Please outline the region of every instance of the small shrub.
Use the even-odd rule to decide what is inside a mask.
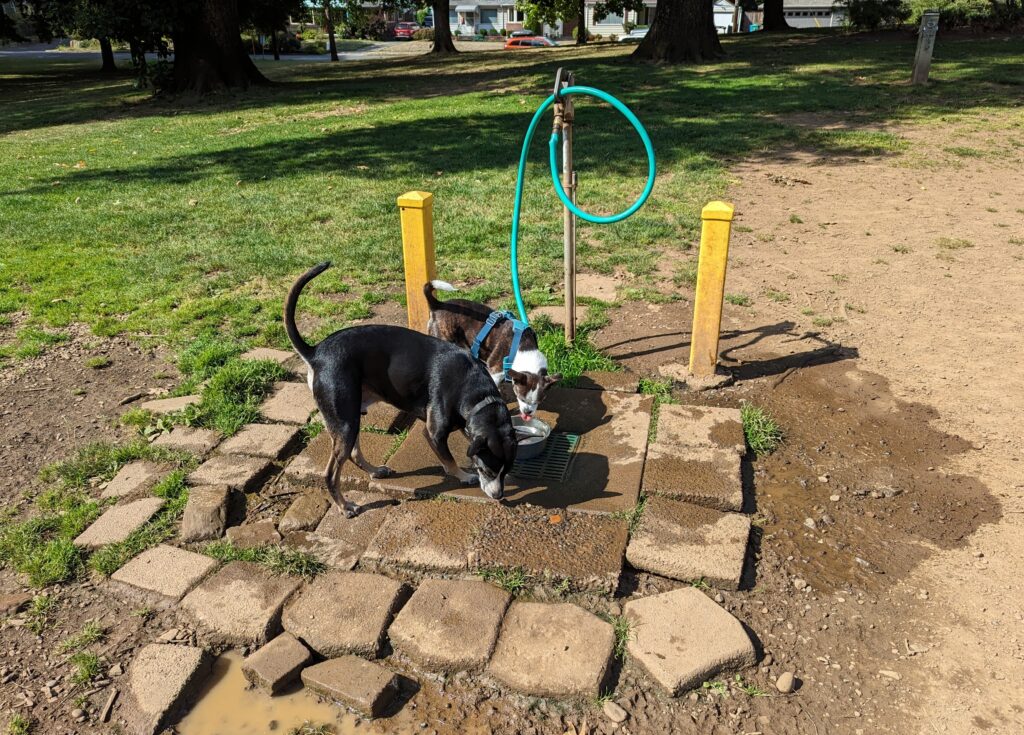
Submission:
[[[847,9],[847,21],[852,28],[860,30],[875,30],[885,27],[898,27],[910,17],[911,11],[905,0],[846,0],[845,5]]]
[[[764,409],[745,401],[741,407],[741,419],[745,436],[747,443],[758,457],[765,456],[772,453],[781,443],[783,439],[783,432],[772,416]]]
[[[414,32],[412,36],[413,40],[426,41],[434,41],[434,30],[431,28],[421,28]]]
[[[937,246],[942,249],[951,250],[956,250],[969,248],[973,247],[973,243],[968,240],[961,238],[955,238],[941,237],[936,242]]]

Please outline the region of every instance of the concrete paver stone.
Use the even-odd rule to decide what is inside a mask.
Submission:
[[[121,710],[129,724],[129,730],[138,735],[154,735],[175,724],[198,691],[212,664],[212,657],[202,648],[174,645],[150,644],[139,650],[128,670],[126,701]]]
[[[285,469],[285,479],[294,484],[325,488],[324,476],[331,449],[331,438],[328,432],[323,431],[312,440],[309,444]],[[360,432],[360,449],[367,461],[374,465],[383,465],[392,451],[397,440],[396,435],[368,432]],[[345,462],[342,466],[339,479],[340,489],[344,493],[354,490],[367,491],[370,487],[370,477],[352,462]]]
[[[112,575],[111,580],[145,591],[151,592],[174,601],[178,601],[217,566],[217,562],[209,557],[167,545],[162,544],[144,551]]]
[[[140,404],[138,408],[160,415],[174,413],[181,411],[191,405],[199,403],[201,397],[197,395],[184,396],[163,398],[147,401]]]
[[[302,364],[301,359],[295,352],[262,347],[259,347],[251,349],[240,355],[240,359],[249,360],[269,360],[277,363],[283,366],[288,367]]]
[[[742,508],[743,498],[741,467],[742,457],[731,448],[693,447],[656,441],[649,446],[643,476],[643,489],[646,494],[657,494],[725,511],[738,511]]]
[[[332,657],[349,653],[375,658],[380,655],[386,630],[395,612],[404,600],[405,586],[400,582],[380,575],[351,572],[331,572],[321,575],[307,586],[284,610],[282,621],[285,629],[300,639],[322,657]]]
[[[242,672],[248,681],[273,695],[278,693],[298,678],[301,670],[311,662],[313,657],[310,651],[290,633],[282,633],[267,644],[247,657],[242,666]]]
[[[105,545],[125,540],[131,533],[144,525],[158,512],[165,502],[162,498],[150,497],[115,506],[106,511],[73,541],[75,545],[87,549],[95,549]]]
[[[274,392],[261,406],[260,411],[264,418],[270,421],[297,424],[305,424],[317,407],[309,387],[305,383],[285,382],[277,382],[274,387]]]
[[[379,717],[398,694],[398,679],[396,675],[379,664],[348,655],[328,660],[302,670],[301,677],[306,687],[327,698],[341,703],[371,717]]]
[[[284,514],[278,526],[281,533],[285,534],[296,531],[313,529],[319,524],[328,510],[332,505],[325,488],[313,488],[300,494],[292,503]]]
[[[238,433],[224,441],[219,448],[223,454],[238,454],[277,460],[287,455],[298,443],[300,436],[300,430],[298,426],[278,424],[248,424],[240,429]]]
[[[684,587],[672,591],[627,602],[623,614],[632,622],[632,635],[627,644],[628,653],[662,686],[672,695],[676,696],[726,672],[730,673],[755,664],[756,654],[752,641],[739,621],[696,588]]]
[[[221,455],[213,457],[202,464],[187,477],[189,485],[225,485],[233,489],[248,492],[255,488],[271,469],[271,463],[263,458],[232,455]]]
[[[741,455],[746,454],[746,444],[739,409],[704,406],[665,404],[660,407],[657,424],[657,443],[666,445],[705,446],[732,449]]]
[[[280,620],[282,608],[287,600],[302,584],[300,579],[271,573],[266,568],[252,562],[232,562],[222,568],[186,595],[180,603],[182,608],[210,630],[218,634],[228,643],[241,645],[264,642],[273,637],[281,630]]]
[[[155,446],[178,451],[186,451],[203,458],[220,443],[222,436],[217,430],[182,426],[177,426],[169,432],[161,435],[152,443]]]
[[[594,698],[599,695],[611,661],[615,636],[611,625],[571,603],[551,604],[515,601],[506,613],[495,650],[487,669],[490,674],[513,689],[532,696]]]
[[[453,573],[468,570],[473,541],[491,514],[499,510],[498,505],[458,502],[412,501],[403,504],[391,510],[363,555],[363,562],[383,567],[399,567],[430,571]]]
[[[270,545],[275,546],[281,542],[281,536],[276,529],[272,519],[266,519],[228,528],[225,535],[234,547],[241,549],[246,549]]]
[[[158,483],[168,472],[167,468],[156,463],[143,460],[130,462],[122,467],[101,493],[101,498],[120,498],[148,491]]]
[[[652,495],[647,501],[642,518],[627,547],[626,558],[634,567],[682,581],[703,580],[713,587],[736,590],[739,586],[751,524],[749,517],[735,513],[723,513],[715,510]]]
[[[512,597],[503,590],[482,581],[425,579],[396,617],[387,633],[394,647],[419,665],[432,670],[453,673],[466,670],[475,671],[483,668],[492,653],[502,619]]]
[[[355,518],[349,518],[332,504],[314,532],[290,532],[285,539],[285,544],[293,548],[306,551],[328,566],[337,569],[347,571],[355,567],[370,542],[393,507],[394,501],[385,496],[355,491],[346,492],[347,499],[360,505],[361,511]]]
[[[374,428],[392,434],[399,433],[412,425],[413,419],[409,414],[383,401],[372,403],[361,420],[361,428]]]
[[[182,542],[193,542],[220,538],[224,533],[231,491],[227,485],[190,487],[189,495],[182,518],[180,535]]]

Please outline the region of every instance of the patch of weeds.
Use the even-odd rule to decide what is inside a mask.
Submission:
[[[759,233],[756,235],[756,239],[761,242],[767,243],[775,241],[775,235],[772,233]]]
[[[174,416],[167,414],[155,414],[145,409],[136,407],[122,414],[119,418],[119,424],[134,427],[140,435],[148,439],[159,436],[172,430],[174,425]]]
[[[734,678],[734,685],[739,691],[751,697],[763,697],[770,696],[768,692],[753,684],[749,684],[745,683],[740,675],[736,674]]]
[[[5,522],[0,525],[0,564],[26,576],[30,586],[40,588],[75,577],[81,569],[81,551],[71,542],[100,514],[101,506],[78,491],[51,490],[37,497],[36,504],[43,512],[22,522]]]
[[[619,367],[613,360],[599,351],[589,340],[589,329],[579,328],[574,341],[571,345],[566,343],[564,333],[561,329],[550,326],[545,327],[533,326],[537,332],[539,347],[549,361],[549,373],[562,375],[561,385],[565,387],[575,387],[580,376],[586,371],[619,371]]]
[[[131,615],[140,619],[144,622],[152,616],[154,612],[152,608],[148,606],[143,607],[131,611]]]
[[[703,577],[691,581],[690,585],[694,588],[704,591],[710,591],[711,587],[708,585]]]
[[[831,326],[839,320],[835,318],[826,316],[819,316],[812,319],[812,324],[818,327],[822,327],[822,328]]]
[[[789,222],[795,224],[802,224],[803,222],[802,218],[797,215],[798,214],[792,213],[789,218]]]
[[[833,281],[837,284],[842,284],[848,282],[849,278],[846,274],[838,273],[834,273],[830,275]]]
[[[994,207],[986,207],[986,211],[992,213],[997,213],[998,209]]]
[[[850,155],[877,155],[885,153],[893,153],[905,150],[909,144],[907,140],[895,134],[884,132],[860,130],[815,130],[803,134],[809,143],[825,150]]]
[[[974,247],[973,243],[971,241],[961,238],[940,237],[936,242],[936,244],[939,248],[947,250],[956,250]]]
[[[225,339],[221,334],[205,334],[196,339],[178,354],[177,366],[185,378],[175,392],[182,396],[192,392],[198,384],[210,378],[222,367],[242,352],[242,346]]]
[[[330,735],[335,732],[334,728],[327,724],[317,724],[306,722],[300,726],[292,728],[288,731],[288,735]]]
[[[901,254],[908,254],[912,252],[911,248],[905,245],[893,245],[891,247],[892,251]]]
[[[963,146],[949,146],[942,149],[946,152],[961,157],[966,157],[975,158],[984,156],[984,152],[974,148]]]
[[[284,574],[311,579],[326,570],[327,566],[308,553],[269,545],[242,549],[234,546],[229,540],[221,540],[210,543],[202,549],[203,553],[221,562],[246,561],[260,564],[279,574]]]
[[[87,684],[99,676],[101,669],[99,657],[94,653],[85,651],[80,651],[71,657],[69,663],[75,668],[70,679],[74,684],[81,685]]]
[[[800,313],[805,316],[812,316],[816,313],[813,309],[809,308],[803,308]]]
[[[54,605],[53,599],[47,595],[37,595],[32,600],[26,613],[27,620],[26,627],[38,636],[49,624]]]
[[[727,693],[728,687],[726,683],[721,681],[712,681],[714,682],[704,681],[701,688],[710,694],[716,694],[720,696],[725,696]]]
[[[622,615],[616,616],[608,616],[604,619],[612,625],[615,638],[614,651],[615,657],[621,660],[624,659],[629,641],[633,636],[633,624],[626,616]]]
[[[477,571],[483,580],[496,585],[513,595],[517,595],[533,584],[533,577],[521,568],[508,569],[499,567],[485,567]]]
[[[92,369],[102,369],[110,366],[112,363],[109,357],[104,355],[89,358],[85,360],[85,366]]]
[[[648,441],[653,442],[657,436],[657,425],[661,405],[676,403],[671,393],[673,385],[671,379],[657,379],[644,377],[639,380],[639,392],[644,395],[654,396],[651,412],[648,434]]]
[[[85,489],[91,479],[96,478],[102,481],[108,481],[127,463],[137,460],[144,459],[161,462],[171,462],[179,465],[190,460],[192,455],[170,451],[160,447],[155,447],[142,440],[138,440],[122,445],[115,445],[104,442],[92,443],[80,449],[72,459],[61,461],[45,467],[39,475],[44,482],[58,482],[65,488]]]
[[[768,289],[765,293],[766,298],[774,302],[780,303],[784,303],[790,300],[788,293],[772,289]]]
[[[681,300],[682,296],[677,293],[672,293],[666,294],[651,288],[645,287],[628,287],[622,290],[622,298],[627,301],[640,301],[652,304],[663,304],[672,303]]]
[[[749,233],[753,232],[753,228],[743,225],[735,225],[733,229],[737,232],[742,233]]]
[[[882,265],[889,265],[888,261],[885,260],[881,258],[877,258],[872,261],[873,264]]]
[[[744,294],[726,294],[724,298],[725,301],[733,305],[744,307],[748,307],[752,305],[752,301],[750,297]]]
[[[7,727],[7,735],[30,735],[34,729],[34,721],[31,719],[19,713],[13,715],[9,721]]]
[[[259,406],[275,382],[284,378],[287,373],[286,369],[277,363],[269,360],[246,360],[232,359],[220,368],[208,381],[202,391],[200,401],[186,408],[182,413],[182,421],[187,425],[216,429],[226,436],[231,436],[245,424],[256,422],[260,417]]]
[[[178,523],[188,499],[188,488],[185,482],[187,470],[176,470],[154,487],[152,493],[158,497],[164,498],[167,502],[159,512],[147,523],[132,533],[122,541],[106,545],[91,555],[88,561],[89,567],[103,576],[109,576],[138,554],[173,536],[177,532]]]
[[[646,505],[646,496],[641,496],[633,508],[621,511],[617,511],[611,514],[611,518],[626,520],[629,534],[632,535],[636,530],[641,522]]]
[[[1008,239],[1008,243],[1014,245],[1024,245],[1024,238],[1012,237]]]
[[[747,443],[758,457],[767,456],[776,450],[783,440],[783,432],[781,428],[769,412],[762,408],[748,402],[744,402],[741,407],[741,419],[745,436]]]
[[[308,445],[310,443],[324,430],[325,426],[322,421],[318,419],[311,421],[302,427],[302,440],[304,445]]]
[[[846,303],[845,308],[853,312],[860,314],[866,314],[866,308],[858,306],[850,303]]]
[[[59,653],[70,653],[79,651],[93,644],[104,640],[106,635],[105,630],[94,621],[89,621],[82,629],[79,633],[64,640],[58,647]]]
[[[676,268],[673,274],[672,281],[677,288],[686,285],[692,288],[696,287],[698,271],[698,264],[696,260],[685,262]]]

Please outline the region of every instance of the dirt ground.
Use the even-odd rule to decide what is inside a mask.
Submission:
[[[731,388],[682,400],[736,406],[746,399],[771,409],[787,433],[783,449],[748,466],[756,528],[751,562],[741,590],[717,597],[757,636],[764,660],[741,681],[769,696],[751,696],[732,681],[724,693],[709,688],[673,701],[657,692],[628,662],[619,675],[616,699],[631,713],[621,733],[1012,733],[1024,731],[1024,592],[1022,588],[1022,436],[1014,420],[1024,401],[1024,276],[1023,150],[988,141],[1004,154],[965,159],[952,154],[827,158],[806,150],[777,151],[735,165],[730,197],[737,209],[727,292],[750,296],[751,306],[725,305],[723,362],[738,378]],[[125,397],[173,383],[173,370],[160,355],[77,333],[73,342],[0,374],[3,500],[17,507],[40,467],[88,441],[119,436],[115,421]],[[109,664],[129,661],[131,648],[179,622],[168,611],[130,617],[87,583],[57,591],[56,625],[39,639],[21,627],[0,629],[0,706],[5,711],[31,690],[42,733],[95,732],[96,728],[73,724],[69,695],[48,704],[38,689],[67,668],[55,645],[92,617],[119,628],[105,648]],[[593,733],[614,731],[595,703],[572,706],[508,696],[464,680],[424,681],[395,719],[358,728],[374,732],[572,732],[586,719]],[[686,361],[693,292],[683,286],[684,300],[665,304],[626,302],[597,337],[598,344],[631,370],[654,376],[664,364]],[[669,589],[676,583],[628,572],[621,594]],[[777,695],[773,681],[784,671],[793,671],[802,684],[792,696]],[[962,120],[945,127],[950,142],[979,133]],[[84,359],[102,353],[111,356],[110,368],[85,368]],[[911,126],[892,131],[912,141],[924,140],[928,131]],[[669,293],[676,260],[667,259],[660,288]],[[0,571],[0,594],[19,588],[14,576]],[[1006,127],[1020,126],[1020,114],[1000,121]],[[807,125],[838,125],[835,121],[807,119]]]

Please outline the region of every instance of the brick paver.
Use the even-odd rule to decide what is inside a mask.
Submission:
[[[177,426],[169,432],[161,435],[154,441],[152,445],[172,450],[189,452],[203,458],[220,443],[222,436],[217,430],[182,426]]]
[[[173,601],[178,601],[217,566],[217,562],[209,557],[167,545],[159,545],[143,552],[113,574],[111,579],[138,589],[150,592]]]
[[[297,424],[305,424],[317,407],[309,387],[305,383],[285,382],[275,383],[273,394],[262,404],[260,411],[264,418],[270,421]]]
[[[146,492],[158,483],[168,472],[167,468],[156,463],[143,460],[128,463],[122,467],[101,493],[101,498],[121,498]]]
[[[248,492],[255,488],[266,476],[273,466],[264,458],[227,455],[212,456],[188,476],[189,485],[225,485],[232,489]]]
[[[300,430],[298,426],[278,424],[247,424],[238,433],[224,441],[220,446],[220,451],[225,454],[239,454],[276,460],[287,456],[291,450],[297,447],[300,436]]]
[[[164,499],[151,497],[115,506],[109,509],[75,539],[74,545],[88,549],[95,549],[105,545],[125,540],[131,533],[145,525],[164,504]]]
[[[243,674],[248,681],[273,695],[281,691],[298,678],[302,669],[312,662],[312,654],[302,643],[289,633],[282,633],[267,644],[246,658],[242,667]]]
[[[154,735],[175,724],[197,693],[212,665],[212,657],[203,649],[189,646],[149,644],[137,652],[128,669],[126,692],[126,704],[120,710],[128,723],[129,731],[138,735]]]
[[[300,675],[306,687],[326,698],[339,702],[370,717],[377,717],[383,714],[399,692],[397,675],[378,664],[353,656],[341,656],[304,669]]]

